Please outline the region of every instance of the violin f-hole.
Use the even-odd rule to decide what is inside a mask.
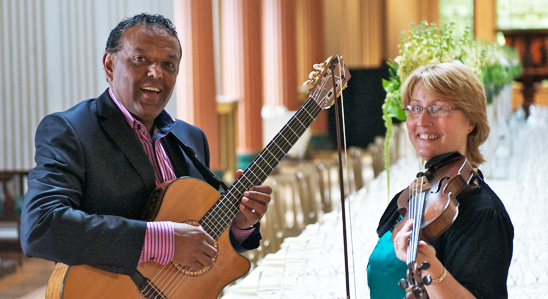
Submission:
[[[448,177],[444,177],[441,179],[440,180],[437,185],[437,189],[435,191],[431,191],[431,193],[436,193],[440,192],[443,185],[444,180],[447,180],[451,178]]]

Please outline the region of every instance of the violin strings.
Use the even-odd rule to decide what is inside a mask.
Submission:
[[[420,231],[422,224],[423,215],[424,209],[424,204],[425,194],[423,189],[424,183],[424,177],[421,177],[420,192],[420,198],[418,202],[418,208],[417,219],[414,225],[416,227],[415,232],[415,262],[416,260],[416,255],[417,255],[419,239]]]
[[[415,214],[415,209],[416,187],[416,180],[412,181],[411,196],[409,203],[409,209],[408,214],[409,214],[408,218],[412,220],[414,220]],[[407,251],[407,264],[409,265],[412,261],[412,234],[409,240]]]

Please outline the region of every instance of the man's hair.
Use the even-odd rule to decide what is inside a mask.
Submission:
[[[142,25],[150,29],[158,29],[163,30],[172,36],[176,38],[179,48],[179,59],[182,55],[182,51],[175,27],[170,20],[159,14],[155,14],[153,15],[145,13],[141,13],[130,18],[125,18],[111,31],[107,41],[105,51],[110,54],[114,55],[122,49],[122,45],[120,43],[120,39],[126,30],[136,25]]]

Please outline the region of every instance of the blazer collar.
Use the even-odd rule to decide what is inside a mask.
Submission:
[[[112,100],[107,89],[102,95],[97,98],[97,112],[99,117],[99,121],[101,126],[116,145],[123,153],[139,174],[149,189],[155,189],[155,183],[154,170],[140,142],[122,113]]]

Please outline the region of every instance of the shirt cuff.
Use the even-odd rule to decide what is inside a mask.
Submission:
[[[254,227],[247,229],[244,230],[240,229],[233,224],[231,226],[231,231],[236,240],[241,244],[244,241],[254,232],[255,228],[256,227]]]
[[[168,221],[159,221],[157,222],[147,222],[147,229],[145,235],[145,239],[139,262],[142,263],[151,260],[163,265],[167,264],[173,260],[174,252],[174,231],[172,222]]]

